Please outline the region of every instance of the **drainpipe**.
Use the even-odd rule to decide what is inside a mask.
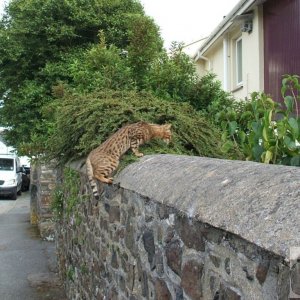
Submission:
[[[226,91],[228,91],[228,37],[226,34],[223,39],[223,73],[224,71],[223,78],[223,89]]]

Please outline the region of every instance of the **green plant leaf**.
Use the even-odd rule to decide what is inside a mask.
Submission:
[[[288,149],[292,151],[296,149],[296,145],[294,141],[288,136],[285,136],[284,139],[284,143],[287,147]]]
[[[229,132],[232,137],[235,133],[237,128],[237,123],[236,121],[232,121],[230,122],[229,123]]]
[[[238,133],[239,139],[240,139],[240,143],[243,144],[244,143],[246,139],[246,135],[245,132],[240,130]]]
[[[273,153],[271,151],[267,150],[264,154],[263,152],[262,158],[263,156],[263,162],[269,164],[273,157]]]
[[[270,110],[268,113],[268,119],[269,125],[272,121],[273,115],[273,110]]]
[[[288,123],[290,126],[291,127],[294,138],[297,139],[297,138],[299,134],[299,128],[297,120],[294,118],[289,118]]]
[[[276,125],[278,138],[281,139],[285,136],[287,130],[286,125],[286,123],[282,121],[278,121]]]
[[[257,121],[253,122],[252,123],[252,128],[255,133],[256,135],[257,133],[257,135],[261,133],[262,127],[260,122],[255,122]]]
[[[267,141],[269,140],[268,135],[268,129],[265,125],[263,128],[262,135],[264,140]]]
[[[285,97],[284,98],[284,102],[288,112],[292,112],[293,110],[294,104],[294,100],[292,96],[287,96]]]
[[[267,97],[265,100],[265,103],[270,105],[267,106],[270,107],[272,109],[271,112],[273,110],[276,105],[276,104],[271,98]]]
[[[254,157],[256,161],[260,161],[261,160],[261,156],[264,150],[262,147],[263,146],[257,145],[256,145],[252,148],[252,152]]]
[[[285,115],[286,113],[286,111],[281,108],[279,108],[275,110],[275,115],[278,114],[280,114]]]
[[[228,153],[232,148],[233,150],[234,145],[232,141],[228,141],[221,146],[221,151],[224,153]]]

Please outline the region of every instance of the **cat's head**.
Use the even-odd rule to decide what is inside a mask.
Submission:
[[[161,125],[162,131],[162,138],[165,143],[169,144],[169,143],[171,139],[172,134],[171,131],[171,124],[164,124],[166,125]]]

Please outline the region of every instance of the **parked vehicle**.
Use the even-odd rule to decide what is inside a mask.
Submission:
[[[30,167],[24,166],[22,166],[22,192],[24,191],[28,191],[30,187]]]
[[[10,195],[13,200],[17,200],[17,195],[21,195],[22,179],[22,169],[20,165],[20,160],[16,155],[8,154],[0,154],[0,195]]]

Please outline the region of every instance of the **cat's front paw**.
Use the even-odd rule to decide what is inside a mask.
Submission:
[[[137,153],[136,156],[139,157],[143,157],[145,155],[142,153]]]
[[[107,177],[107,182],[108,184],[112,184],[113,182],[113,177],[109,177],[108,179]]]

